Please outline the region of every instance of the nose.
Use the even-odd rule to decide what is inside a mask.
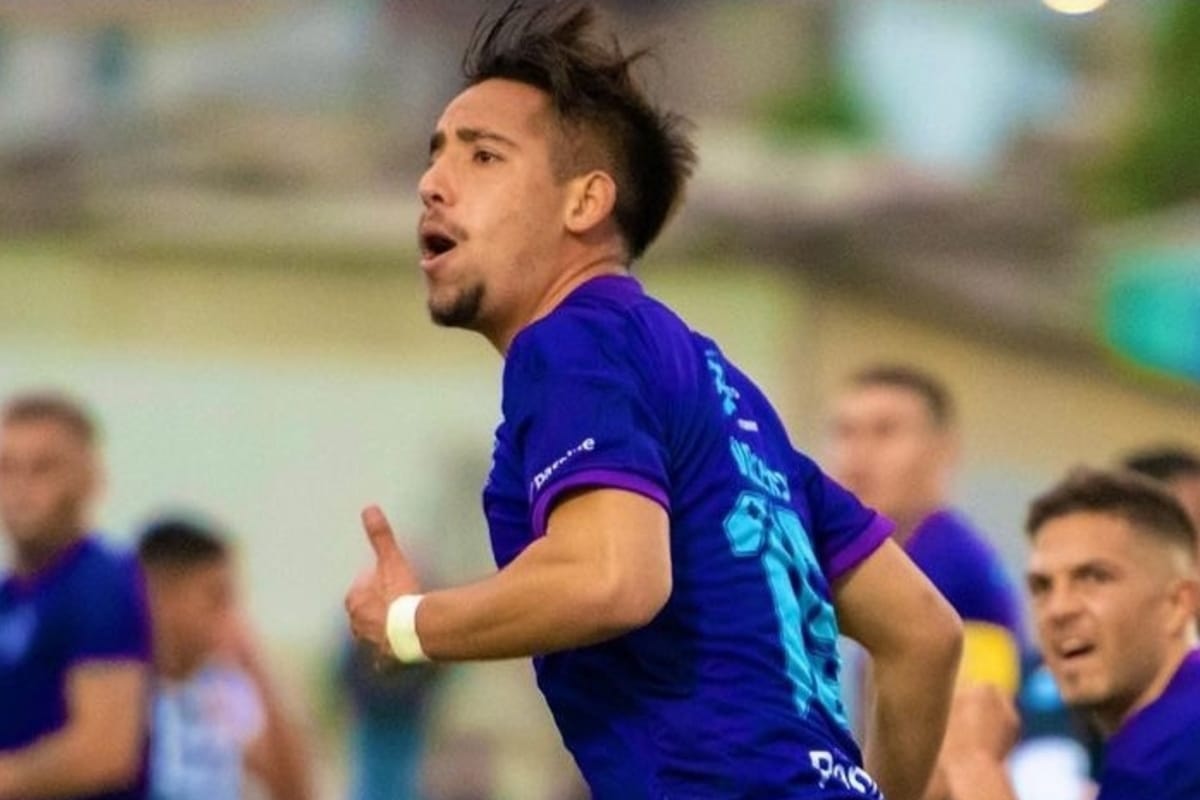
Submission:
[[[1051,627],[1057,627],[1071,620],[1078,612],[1080,607],[1077,594],[1069,587],[1060,583],[1047,589],[1038,610],[1038,615],[1042,624]]]
[[[435,159],[427,168],[420,178],[418,185],[418,192],[423,205],[428,208],[436,204],[447,204],[450,198],[447,175],[442,159]]]

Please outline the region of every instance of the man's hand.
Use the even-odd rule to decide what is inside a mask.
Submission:
[[[415,573],[408,560],[399,547],[389,523],[381,510],[376,506],[368,506],[362,513],[362,523],[375,556],[375,565],[361,572],[351,586],[345,598],[345,605],[353,634],[357,639],[370,643],[382,654],[391,655],[386,630],[388,608],[393,600],[400,595],[420,593],[420,587]]]

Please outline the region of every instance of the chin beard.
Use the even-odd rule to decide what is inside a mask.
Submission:
[[[479,284],[457,294],[451,303],[444,305],[437,304],[431,299],[428,306],[432,321],[439,326],[472,329],[477,328],[484,295],[484,285]]]

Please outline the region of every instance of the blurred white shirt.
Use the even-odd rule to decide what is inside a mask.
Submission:
[[[151,800],[242,800],[244,784],[244,754],[246,747],[263,731],[264,713],[260,697],[250,678],[237,668],[210,663],[185,682],[159,681],[156,686],[153,708],[149,783]]]

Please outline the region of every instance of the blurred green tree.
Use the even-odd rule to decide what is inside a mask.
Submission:
[[[1111,157],[1085,175],[1084,189],[1088,206],[1103,216],[1118,216],[1150,211],[1200,197],[1200,3],[1195,0],[1172,0],[1157,20],[1149,80],[1125,135],[1119,141]]]

